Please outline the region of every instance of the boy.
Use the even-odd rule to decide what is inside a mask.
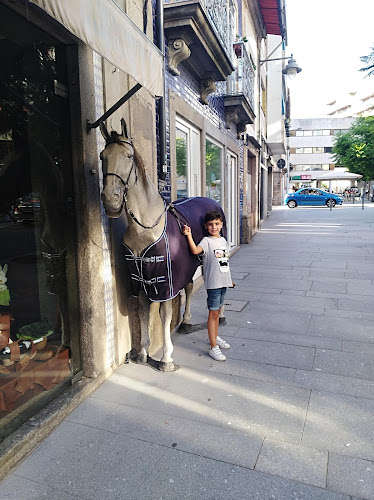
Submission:
[[[223,306],[227,288],[232,286],[231,275],[228,262],[229,252],[226,239],[221,236],[220,232],[223,224],[220,212],[212,211],[205,214],[205,227],[210,235],[202,239],[197,246],[193,240],[190,227],[186,225],[183,228],[183,234],[186,236],[191,252],[195,255],[203,253],[203,258],[204,280],[208,296],[207,301],[209,312],[207,326],[210,344],[209,355],[215,360],[225,362],[226,358],[220,349],[229,349],[230,345],[218,336],[218,330],[220,309]]]

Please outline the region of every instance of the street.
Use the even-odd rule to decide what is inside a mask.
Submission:
[[[134,364],[123,365],[88,398],[84,401],[2,482],[1,497],[15,500],[49,498],[55,500],[92,499],[177,499],[374,500],[374,203],[344,204],[331,210],[325,207],[275,207],[251,243],[240,248],[229,261],[236,287],[228,292],[225,310],[227,325],[220,328],[219,335],[230,343],[226,362],[215,362],[208,355],[207,330],[202,330],[186,335],[174,334],[174,360],[183,368],[173,373],[162,373]],[[201,288],[194,295],[192,305],[193,323],[203,323],[207,317],[205,289]]]

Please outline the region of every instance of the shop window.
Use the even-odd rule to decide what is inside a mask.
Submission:
[[[0,62],[1,88],[0,101],[0,344],[0,428],[2,435],[6,435],[41,406],[44,394],[46,400],[67,386],[66,382],[80,369],[77,347],[78,343],[72,332],[78,330],[69,317],[69,299],[77,302],[74,275],[74,219],[72,215],[72,177],[69,129],[69,101],[55,92],[55,81],[67,86],[67,66],[64,46],[22,18],[0,6],[0,16],[3,20],[0,44],[2,56]],[[68,270],[70,277],[69,287],[65,276]]]
[[[215,199],[218,203],[222,205],[223,196],[222,187],[222,170],[223,150],[221,146],[209,139],[206,139],[206,196],[210,198]]]
[[[176,172],[177,198],[201,196],[201,178],[200,155],[200,131],[178,116],[176,123]]]

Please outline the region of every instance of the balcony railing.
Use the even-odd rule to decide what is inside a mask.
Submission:
[[[227,93],[230,95],[234,95],[243,94],[254,111],[254,93],[255,71],[253,65],[243,42],[235,42],[233,45],[236,60],[235,65],[236,69],[228,78],[228,88]]]
[[[235,24],[236,14],[234,0],[200,0],[200,4],[201,4],[218,37],[231,61],[234,61],[233,45],[235,34]],[[176,3],[181,2],[188,3],[188,0],[164,0],[164,3]]]

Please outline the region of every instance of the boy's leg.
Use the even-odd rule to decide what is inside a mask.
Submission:
[[[217,343],[216,339],[218,335],[219,315],[220,310],[209,310],[209,312],[207,324],[208,334],[209,336],[210,346],[213,347],[217,345]]]

